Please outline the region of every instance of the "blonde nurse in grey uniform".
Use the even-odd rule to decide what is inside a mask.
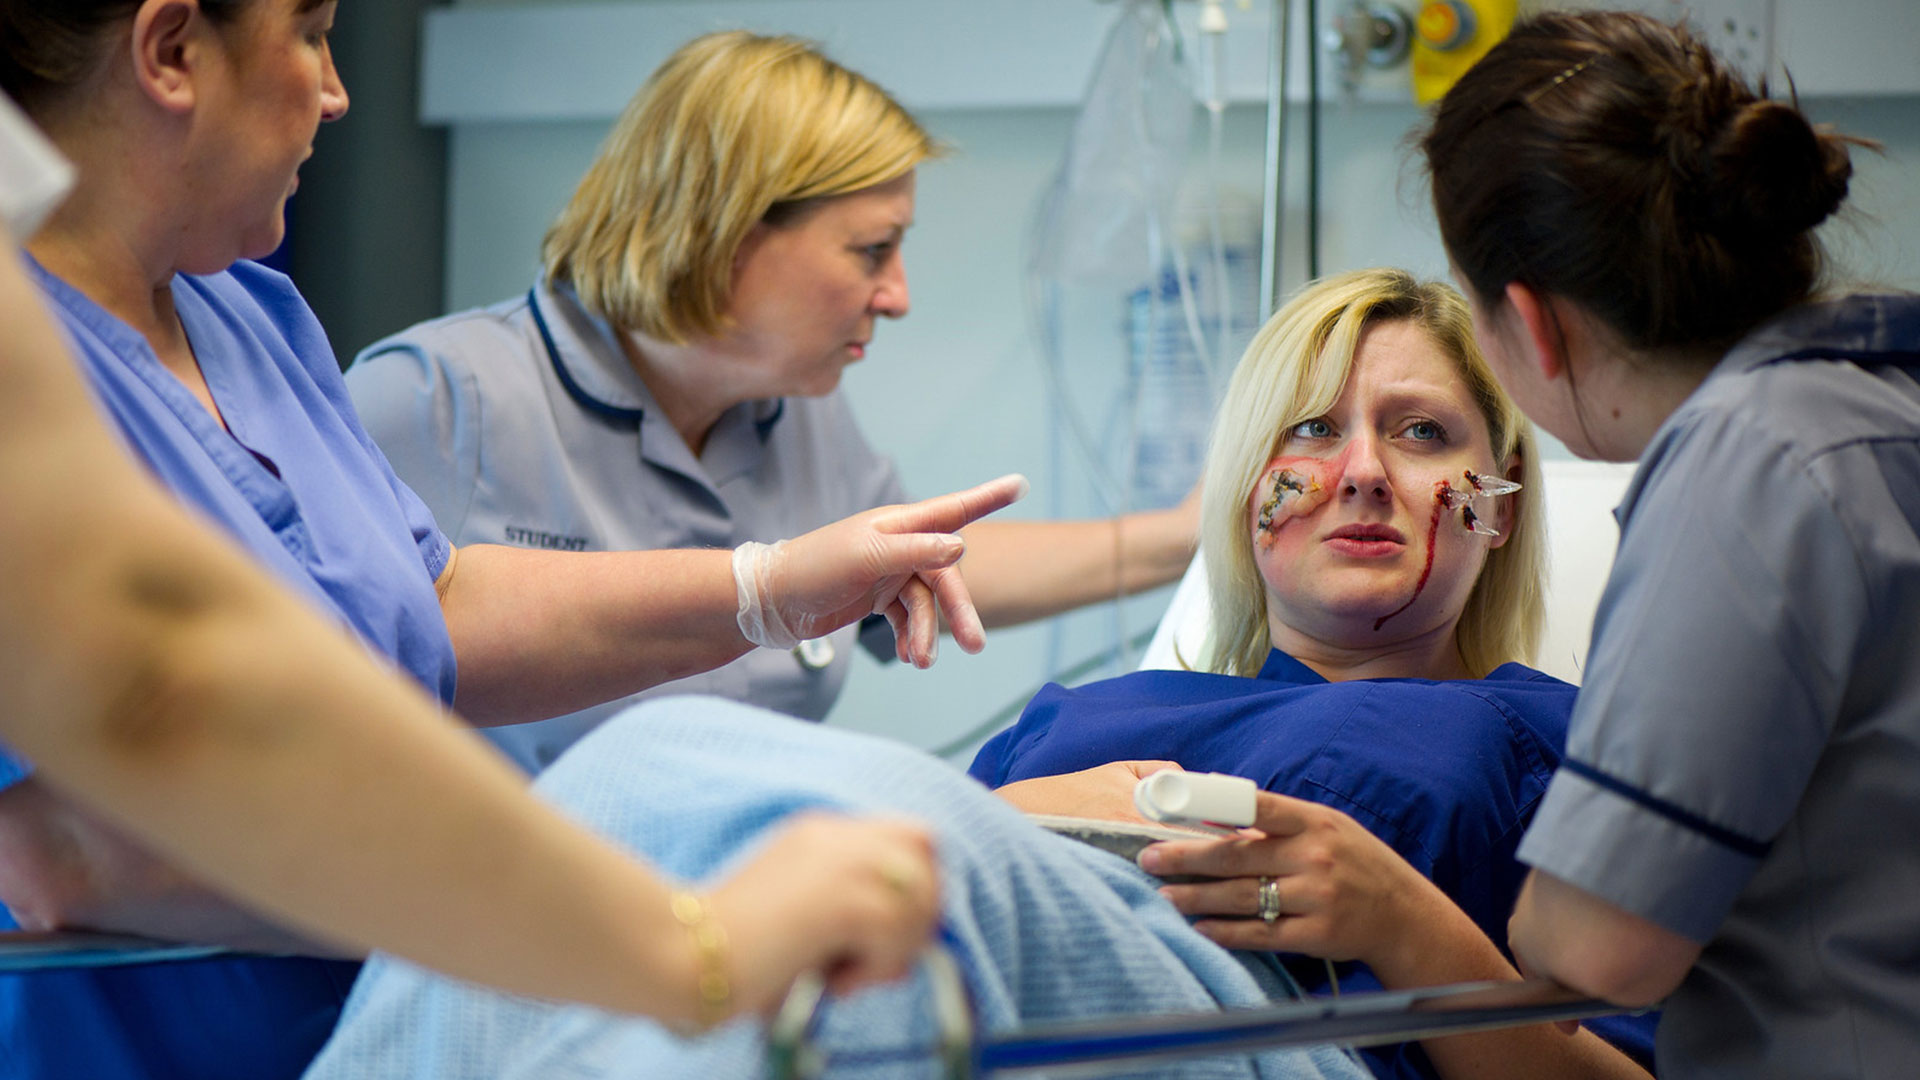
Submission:
[[[880,88],[798,41],[731,32],[696,38],[667,60],[631,102],[544,242],[544,277],[520,297],[416,326],[363,351],[346,378],[359,413],[401,477],[423,497],[453,541],[568,550],[721,547],[794,535],[858,511],[907,499],[893,464],[866,443],[837,385],[844,367],[864,356],[880,319],[905,316],[910,300],[899,247],[913,218],[915,167],[940,151],[926,131]],[[962,571],[985,626],[1007,625],[1174,580],[1192,556],[1197,499],[1172,510],[1098,521],[981,523],[969,528]],[[647,693],[714,693],[818,720],[838,697],[858,631],[849,628],[786,652],[760,649],[722,668]],[[525,766],[537,770],[626,701],[490,734]],[[870,624],[864,637],[881,657],[894,653],[889,628]]]

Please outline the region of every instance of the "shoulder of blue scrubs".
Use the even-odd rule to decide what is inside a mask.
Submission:
[[[451,550],[423,504],[399,481],[357,421],[322,331],[285,277],[250,264],[204,277],[177,276],[172,285],[176,310],[192,341],[207,385],[223,408],[224,427],[162,366],[139,334],[42,268],[29,263],[53,311],[67,328],[82,370],[129,446],[179,498],[209,516],[279,578],[346,622],[377,651],[394,660],[442,700],[452,699],[455,661],[432,584]]]

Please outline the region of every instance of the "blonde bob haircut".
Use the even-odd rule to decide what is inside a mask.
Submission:
[[[1204,671],[1245,676],[1257,675],[1271,649],[1265,586],[1255,564],[1248,513],[1250,496],[1288,430],[1331,409],[1346,383],[1361,334],[1370,325],[1403,319],[1416,325],[1454,362],[1486,422],[1499,471],[1505,475],[1518,462],[1522,486],[1506,543],[1490,552],[1456,627],[1457,648],[1467,668],[1479,677],[1507,661],[1532,662],[1544,620],[1545,543],[1538,457],[1530,425],[1499,386],[1474,340],[1469,310],[1461,296],[1447,284],[1421,281],[1397,269],[1368,269],[1310,282],[1257,333],[1234,372],[1215,424],[1205,467],[1201,541],[1208,569],[1212,619],[1202,656]]]
[[[546,234],[542,255],[548,280],[571,285],[585,307],[617,326],[675,345],[717,334],[726,326],[735,257],[755,223],[788,221],[813,200],[851,193],[900,177],[943,150],[914,118],[879,86],[823,56],[814,45],[800,40],[733,31],[704,35],[683,45],[656,70],[623,111],[575,192]]]

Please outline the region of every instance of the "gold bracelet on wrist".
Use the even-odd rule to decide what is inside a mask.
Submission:
[[[710,906],[704,897],[689,891],[674,891],[670,898],[670,908],[674,917],[686,931],[695,949],[697,972],[697,1023],[701,1029],[710,1029],[728,1017],[731,1007],[731,986],[728,970],[728,942],[724,928],[713,918]]]

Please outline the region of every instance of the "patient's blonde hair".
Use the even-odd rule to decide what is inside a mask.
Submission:
[[[900,177],[943,150],[909,113],[876,84],[828,59],[806,41],[731,31],[696,37],[669,57],[627,105],[574,194],[545,236],[543,259],[548,279],[573,286],[585,307],[617,325],[675,345],[718,333],[725,327],[735,258],[751,227],[764,220],[777,224],[804,209],[807,201],[856,192]]]
[[[1499,386],[1474,340],[1469,310],[1460,295],[1447,284],[1421,281],[1397,269],[1368,269],[1310,282],[1258,332],[1234,372],[1215,424],[1205,468],[1201,534],[1209,581],[1212,620],[1202,657],[1203,670],[1245,676],[1257,675],[1270,650],[1265,586],[1255,563],[1248,517],[1248,500],[1288,430],[1331,409],[1347,381],[1361,333],[1372,324],[1405,319],[1418,327],[1455,362],[1487,424],[1498,469],[1505,475],[1518,455],[1522,482],[1506,543],[1489,554],[1456,628],[1457,646],[1468,669],[1480,676],[1507,661],[1531,662],[1538,647],[1544,616],[1545,537],[1538,456],[1530,425]]]

